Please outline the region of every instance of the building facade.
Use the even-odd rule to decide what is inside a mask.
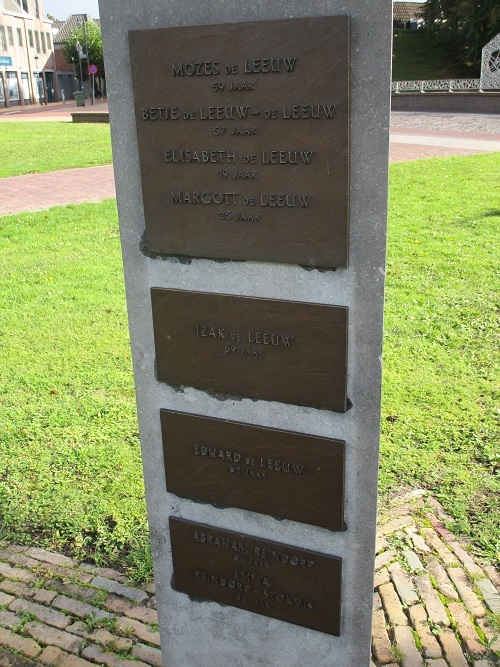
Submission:
[[[52,22],[43,15],[42,0],[0,0],[0,107],[4,107],[51,102],[57,100],[57,83],[55,75],[55,61],[52,36]]]
[[[63,51],[66,41],[74,30],[85,23],[94,23],[99,24],[99,20],[93,19],[89,14],[72,14],[66,21],[56,22],[53,26],[53,44],[54,50],[59,94],[61,99],[68,99],[74,96],[75,92],[81,89],[80,72],[80,61],[76,60],[71,62],[66,61]],[[86,68],[89,66],[85,59],[81,67]],[[84,85],[84,89],[88,88]]]

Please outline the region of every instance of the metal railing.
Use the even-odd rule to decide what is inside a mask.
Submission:
[[[391,87],[392,93],[421,92],[419,93],[432,92],[448,92],[450,93],[464,91],[480,91],[480,79],[441,79],[439,80],[425,80],[403,81],[397,81],[392,83]]]

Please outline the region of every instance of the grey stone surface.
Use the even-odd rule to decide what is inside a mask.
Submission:
[[[346,667],[369,665],[376,510],[381,354],[382,303],[384,281],[388,151],[391,0],[288,0],[248,3],[221,0],[211,3],[179,3],[172,0],[150,0],[145,8],[130,0],[100,0],[100,12],[104,41],[116,182],[141,439],[164,665],[171,667],[205,667],[207,653],[220,667],[267,667],[308,665]],[[156,260],[145,257],[138,247],[144,228],[127,34],[129,29],[340,14],[352,14],[351,74],[351,235],[350,268],[332,272],[307,271],[297,266],[244,262],[220,263],[196,259],[185,265],[174,259]],[[149,290],[153,286],[350,306],[348,395],[354,406],[345,414],[272,402],[230,398],[224,401],[190,387],[179,391],[155,380],[152,324]],[[160,407],[347,440],[346,487],[346,532],[334,533],[319,528],[236,509],[219,509],[169,495],[165,487],[159,417]],[[172,573],[167,516],[173,515],[343,557],[343,619],[341,636],[337,638],[238,609],[207,602],[194,603],[170,587]]]
[[[490,580],[486,579],[476,580],[476,586],[480,591],[483,597],[487,607],[489,608],[491,612],[498,614],[500,613],[500,595]]]
[[[126,586],[114,580],[112,580],[99,576],[92,580],[91,585],[115,594],[132,600],[139,604],[148,599],[148,595],[143,591],[134,587]]]

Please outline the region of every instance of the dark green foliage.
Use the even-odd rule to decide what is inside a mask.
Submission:
[[[101,29],[99,25],[93,22],[86,22],[85,27],[88,47],[89,63],[84,62],[83,71],[83,77],[85,81],[88,78],[87,69],[88,64],[95,64],[98,68],[98,76],[104,79],[105,73]],[[76,64],[79,60],[78,51],[76,45],[78,41],[82,47],[85,55],[85,42],[84,27],[80,26],[73,30],[65,43],[63,50],[64,59],[70,64],[73,57]]]
[[[462,61],[472,65],[478,65],[481,60],[481,50],[500,30],[500,3],[496,0],[433,0],[427,0],[424,11],[424,17],[427,29],[438,33],[453,46],[455,52]]]
[[[393,44],[392,77],[394,81],[446,79],[473,78],[479,78],[480,68],[469,66],[459,60],[453,50],[450,44],[440,39],[438,34],[422,30],[415,31],[405,30],[400,30],[394,32]]]

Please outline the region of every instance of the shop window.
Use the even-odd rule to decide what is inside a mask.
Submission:
[[[21,28],[17,28],[18,42],[18,46],[22,47],[23,45],[22,31]]]
[[[8,42],[10,46],[14,46],[14,44],[13,31],[11,26],[7,26],[7,28]]]
[[[17,77],[16,72],[6,72],[6,77],[8,97],[9,101],[19,101],[19,89]]]
[[[29,81],[28,73],[22,71],[21,76],[21,81],[23,92],[23,96],[25,100],[29,102],[30,98]]]

